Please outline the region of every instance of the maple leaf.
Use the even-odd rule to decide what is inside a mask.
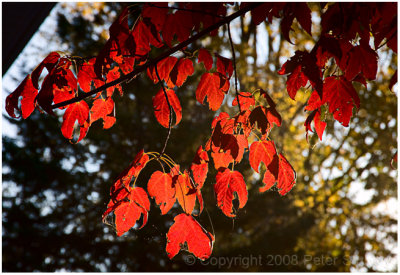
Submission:
[[[170,74],[170,78],[173,84],[174,84],[179,87],[183,85],[183,84],[186,80],[188,76],[192,75],[194,72],[193,62],[189,59],[185,58],[181,59],[179,59],[179,60],[175,65]]]
[[[9,115],[14,118],[20,117],[15,115],[15,111],[20,112],[22,111],[22,116],[25,120],[32,113],[35,107],[34,101],[38,93],[38,91],[34,86],[32,82],[31,75],[28,75],[21,83],[14,92],[7,96],[6,101],[6,110]],[[19,99],[22,95],[21,108],[17,105],[19,104]]]
[[[311,126],[311,122],[314,121],[314,126],[318,136],[321,141],[322,139],[323,133],[326,127],[326,122],[321,121],[320,118],[321,114],[320,109],[316,109],[308,116],[304,124],[304,125],[306,128],[306,137],[308,141],[308,131],[312,131]]]
[[[155,5],[154,7],[155,3],[150,3],[152,4],[145,3],[141,14],[144,18],[149,18],[152,23],[156,28],[159,33],[161,31],[166,19],[168,11],[167,6],[168,8],[168,3],[166,2],[159,2],[161,3],[156,3],[156,7]]]
[[[170,48],[172,45],[172,41],[175,34],[178,41],[182,42],[188,39],[190,35],[190,33],[193,28],[192,17],[192,13],[185,11],[179,10],[172,14],[168,14],[162,30],[163,39]]]
[[[208,71],[212,68],[213,62],[212,56],[211,55],[208,50],[204,49],[200,49],[198,53],[198,63],[204,62],[203,63],[204,65],[207,71]]]
[[[354,106],[358,108],[360,107],[360,100],[351,82],[347,81],[344,77],[337,77],[333,76],[325,79],[324,84],[324,93],[322,103],[327,103],[329,107],[329,112],[331,112],[336,120],[340,122],[343,126],[347,127],[352,116],[352,111]]]
[[[279,165],[278,182],[277,187],[279,190],[279,194],[283,196],[287,194],[293,187],[296,182],[296,173],[292,166],[290,164],[282,154],[279,154]]]
[[[162,215],[166,214],[170,210],[174,204],[176,200],[175,195],[175,190],[172,185],[172,176],[168,173],[164,173],[160,171],[155,171],[152,175],[149,180],[147,187],[150,197],[155,198],[157,206],[159,205]]]
[[[106,99],[100,98],[95,100],[90,110],[91,115],[90,118],[90,124],[101,118],[104,120],[104,126],[105,124],[107,119],[107,115],[108,115],[113,111],[114,107],[114,102],[111,97],[107,97]],[[108,125],[106,126],[110,126],[108,128],[112,126],[112,123],[111,126]]]
[[[305,110],[312,111],[316,109],[321,107],[322,106],[322,102],[317,92],[315,91],[314,90],[311,94],[310,98],[308,99],[307,106],[306,105]]]
[[[287,90],[290,97],[294,100],[297,92],[300,88],[301,87],[305,87],[308,81],[307,77],[304,74],[301,70],[301,65],[298,65],[294,71],[288,76],[287,81]]]
[[[208,171],[208,166],[209,158],[207,152],[200,146],[197,151],[195,156],[190,167],[191,172],[192,171],[194,181],[197,185],[197,189],[201,189],[206,179]]]
[[[257,172],[259,172],[259,168],[260,162],[262,162],[267,166],[270,164],[276,154],[276,152],[275,145],[273,141],[256,141],[251,144],[250,148],[249,161],[252,168]]]
[[[173,88],[175,86],[170,79],[170,75],[175,65],[178,61],[177,57],[172,56],[170,56],[166,58],[157,63],[157,68],[158,76],[159,74],[161,80],[164,80],[169,88]],[[155,67],[153,66],[148,68],[147,73],[150,79],[152,79],[155,84],[159,82],[159,80],[155,71]]]
[[[273,186],[274,186],[278,179],[279,169],[279,159],[278,155],[274,155],[272,160],[268,166],[264,174],[263,180],[264,186],[260,187],[259,190],[260,193],[264,192],[268,190]]]
[[[317,62],[316,52],[309,53],[305,51],[296,51],[294,56],[291,57],[288,61],[284,63],[282,67],[277,73],[281,75],[286,74],[291,74],[288,76],[287,85],[288,91],[294,98],[296,91],[297,93],[296,87],[300,87],[295,79],[300,80],[302,86],[305,82],[305,77],[309,80],[311,84],[322,98],[322,91],[323,83],[321,77],[321,69],[318,67]],[[301,68],[301,75],[298,67],[299,65]]]
[[[214,111],[218,110],[222,103],[224,99],[225,95],[229,88],[229,81],[228,84],[228,88],[222,85],[221,80],[220,81],[221,76],[215,73],[204,73],[202,76],[200,81],[196,90],[196,98],[199,103],[203,104],[205,97],[207,97],[207,101],[209,104],[209,108]]]
[[[143,222],[139,229],[143,227],[147,223],[148,213],[150,209],[150,202],[148,198],[147,194],[143,188],[135,187],[130,189],[130,193],[128,197],[128,201],[123,201],[119,204],[117,206],[114,211],[115,217],[115,223],[117,232],[117,236],[121,236],[134,226],[139,219],[142,214],[143,216]]]
[[[270,124],[267,117],[265,107],[261,106],[259,106],[254,109],[251,112],[249,116],[249,121],[252,126],[254,126],[257,121],[257,126],[260,131],[261,131],[262,135],[265,135],[268,130],[269,132],[270,126]]]
[[[201,260],[205,260],[209,258],[212,252],[213,245],[214,241],[214,236],[208,232],[190,215],[184,214],[182,213],[174,218],[174,223],[169,229],[167,235],[167,240],[166,251],[169,258],[171,259],[177,255],[179,251],[183,249],[188,251]]]
[[[225,77],[229,79],[232,76],[233,72],[233,67],[232,62],[230,59],[223,57],[218,54],[214,54],[217,58],[217,71]]]
[[[122,172],[120,174],[116,179],[110,189],[110,195],[113,201],[119,201],[123,199],[127,196],[128,192],[128,187],[130,183],[133,178],[137,178],[139,174],[146,165],[149,160],[148,156],[142,149],[134,158],[128,167]]]
[[[248,92],[242,92],[238,94],[241,110],[249,109],[250,107],[255,105],[255,100],[252,94]],[[232,103],[232,106],[234,106],[238,105],[237,97],[235,97]]]
[[[77,121],[79,126],[82,126],[87,119],[88,119],[89,113],[89,108],[86,102],[85,101],[81,101],[69,105],[64,114],[63,118],[63,122],[61,128],[62,134],[68,139],[72,139],[75,122]]]
[[[248,192],[243,177],[241,173],[237,171],[232,171],[226,168],[220,168],[216,176],[216,183],[214,186],[214,190],[217,196],[217,204],[224,214],[229,217],[235,217],[236,215],[234,212],[233,205],[234,193],[236,193],[237,198],[239,202],[239,208],[243,208],[247,202],[248,198]]]
[[[153,106],[155,115],[157,120],[163,127],[168,128],[169,126],[170,117],[172,114],[165,95],[163,89],[159,89],[161,90],[153,97]],[[174,91],[169,88],[166,92],[171,107],[175,114],[175,126],[181,121],[182,115],[182,108],[179,100]]]
[[[192,185],[190,181],[190,176],[189,176],[187,171],[184,171],[184,173],[173,177],[173,185],[175,189],[175,196],[178,202],[181,206],[185,213],[190,214],[193,212],[196,200],[196,191]]]
[[[85,92],[89,92],[91,89],[91,83],[93,82],[95,87],[97,88],[105,84],[105,83],[102,79],[97,76],[94,70],[94,66],[96,59],[97,58],[93,58],[88,61],[89,62],[85,62],[79,67],[78,76],[78,82],[81,89]]]
[[[354,79],[360,72],[369,80],[373,80],[376,78],[378,62],[378,56],[376,52],[369,47],[369,45],[366,46],[363,44],[352,48],[347,54],[342,62],[345,64],[344,70],[346,79],[350,81]]]
[[[34,70],[31,74],[32,82],[33,86],[37,89],[39,89],[39,85],[38,84],[40,76],[44,68],[46,68],[49,74],[51,72],[58,62],[60,58],[60,54],[57,52],[51,52]]]

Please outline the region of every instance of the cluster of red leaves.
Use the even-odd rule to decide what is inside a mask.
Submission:
[[[159,207],[162,215],[167,214],[176,204],[184,212],[176,216],[168,232],[166,250],[171,259],[182,250],[187,250],[202,260],[210,257],[215,238],[200,225],[193,216],[202,214],[203,200],[201,191],[205,183],[211,162],[217,171],[214,187],[217,205],[226,216],[234,218],[247,203],[248,191],[242,174],[233,167],[248,157],[250,165],[256,173],[260,173],[260,163],[264,165],[263,186],[258,189],[262,193],[275,186],[280,195],[285,195],[292,189],[296,181],[296,172],[268,135],[274,126],[281,127],[282,120],[272,99],[264,90],[258,90],[259,96],[266,100],[264,105],[255,100],[254,93],[242,92],[235,95],[232,105],[239,106],[240,113],[232,116],[222,111],[212,122],[212,133],[204,147],[199,147],[189,169],[182,172],[177,164],[162,154],[139,152],[127,169],[122,172],[114,182],[110,190],[111,198],[103,215],[103,221],[114,226],[119,237],[134,227],[141,228],[146,225],[150,206],[150,196]],[[122,88],[118,80],[122,74],[129,74],[138,66],[147,65],[147,75],[154,84],[160,83],[162,87],[153,97],[154,114],[159,124],[168,129],[182,120],[182,107],[176,92],[194,72],[194,64],[192,58],[168,56],[154,64],[149,58],[152,48],[171,48],[174,44],[188,40],[193,33],[197,33],[214,24],[226,16],[226,3],[178,3],[178,9],[171,10],[166,3],[144,3],[141,15],[134,17],[133,7],[126,7],[109,29],[110,37],[98,55],[90,59],[75,58],[61,55],[57,52],[51,52],[6,100],[6,109],[10,116],[17,118],[16,111],[26,119],[37,107],[53,115],[52,105],[72,99],[79,95],[109,84],[105,90],[86,100],[69,104],[64,113],[61,129],[64,136],[69,139],[73,138],[75,129],[79,129],[78,142],[84,138],[93,122],[102,119],[104,129],[110,128],[116,121],[113,95],[116,87],[122,97]],[[298,91],[309,83],[313,90],[304,109],[311,112],[305,122],[307,137],[313,123],[318,136],[321,140],[327,124],[323,120],[322,106],[326,105],[333,118],[348,127],[354,108],[360,108],[360,101],[352,82],[359,82],[366,86],[368,81],[376,79],[378,63],[377,49],[384,43],[397,54],[397,3],[336,3],[322,5],[321,35],[311,51],[298,51],[284,64],[278,73],[287,76],[287,94],[294,100]],[[209,109],[216,111],[220,108],[230,88],[230,80],[234,71],[232,61],[217,54],[211,55],[207,49],[198,49],[197,54],[197,63],[203,63],[205,71],[201,76],[195,93],[196,99],[200,104],[208,103]],[[263,3],[251,10],[253,24],[257,25],[266,20],[271,23],[274,18],[280,18],[282,35],[291,44],[290,31],[295,18],[307,34],[311,35],[311,11],[306,3],[283,3]],[[154,158],[162,165],[162,171],[154,171],[145,188],[135,186],[138,176],[148,162]],[[39,86],[39,80],[45,67],[48,72]],[[397,81],[397,71],[390,82],[390,89]],[[334,65],[336,69],[334,74],[326,68]],[[249,7],[250,3],[241,3],[240,9]],[[209,35],[216,35],[219,28],[215,28]],[[232,203],[238,200],[238,210]],[[169,167],[169,171],[165,171],[163,163]],[[375,38],[370,44],[370,33]]]
[[[312,92],[305,110],[311,111],[305,122],[306,132],[312,131],[311,124],[313,120],[315,129],[321,141],[326,125],[325,121],[321,121],[321,106],[326,104],[334,119],[347,127],[353,114],[353,108],[360,108],[360,100],[353,86],[353,82],[359,82],[366,86],[368,80],[374,80],[377,74],[378,62],[377,50],[383,40],[397,54],[397,3],[368,3],[363,4],[347,3],[335,3],[326,7],[321,19],[322,32],[319,39],[310,52],[304,51],[297,51],[282,67],[278,74],[287,74],[287,90],[290,97],[294,99],[299,89],[310,83],[314,91]],[[330,75],[326,69],[327,64],[331,66],[336,65],[338,72]],[[389,84],[390,90],[397,81],[397,70]],[[370,33],[374,38],[373,48],[370,42]],[[304,24],[299,21],[303,28]],[[288,37],[284,37],[289,41]]]

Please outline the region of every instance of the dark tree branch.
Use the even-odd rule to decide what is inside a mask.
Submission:
[[[159,64],[156,64],[155,67],[155,71],[158,79],[162,87],[164,95],[166,99],[167,103],[169,107],[169,114],[170,112],[169,118],[169,122],[168,133],[165,141],[164,146],[158,158],[160,158],[164,153],[169,139],[172,127],[172,107],[169,101],[169,99],[163,83],[158,73],[157,66]]]
[[[161,54],[159,56],[143,65],[137,67],[131,72],[119,78],[87,93],[81,95],[72,99],[52,105],[51,108],[53,109],[63,107],[68,105],[82,100],[115,85],[120,84],[126,81],[135,77],[140,73],[144,71],[151,66],[152,66],[165,58],[189,45],[190,44],[223,25],[228,23],[236,18],[241,16],[260,5],[262,3],[253,3],[249,5],[214,24],[205,29],[191,37],[185,41],[173,47]]]
[[[233,43],[231,35],[230,26],[229,22],[228,24],[227,22],[228,35],[231,47],[233,60],[233,65],[235,76],[235,86],[236,98],[238,102],[239,111],[241,114],[241,107],[239,99],[239,95],[237,87],[237,78],[236,63],[235,52]]]

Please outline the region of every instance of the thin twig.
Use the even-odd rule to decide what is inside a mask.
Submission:
[[[69,100],[55,104],[50,107],[53,109],[63,107],[68,105],[82,100],[104,90],[108,88],[122,83],[137,76],[140,73],[167,57],[180,50],[202,37],[214,30],[227,23],[244,14],[262,4],[263,3],[253,3],[236,12],[216,23],[203,30],[190,38],[159,55],[159,56],[143,65],[139,66],[131,72],[121,77],[87,93],[82,94],[79,96]]]
[[[236,63],[235,52],[233,43],[231,35],[230,26],[229,22],[228,24],[227,22],[228,35],[231,47],[233,60],[233,64],[235,77],[235,88],[236,96],[238,103],[239,111],[241,114],[241,107],[239,99],[239,95],[237,87],[237,78]]]
[[[166,99],[167,103],[169,107],[169,113],[170,111],[169,118],[169,122],[168,133],[165,141],[164,146],[161,152],[159,157],[162,157],[166,148],[170,135],[172,127],[172,107],[169,101],[167,93],[165,89],[164,84],[161,79],[158,73],[157,66],[159,64],[155,64],[155,71],[158,79],[162,87],[164,95]]]

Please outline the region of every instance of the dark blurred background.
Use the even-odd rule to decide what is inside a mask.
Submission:
[[[397,171],[389,167],[397,146],[397,96],[388,89],[390,78],[397,68],[397,56],[385,46],[380,50],[379,77],[366,88],[360,85],[356,87],[361,100],[361,107],[348,128],[344,128],[327,115],[328,126],[322,142],[312,133],[307,144],[303,125],[306,115],[303,111],[309,92],[299,92],[296,101],[290,100],[285,89],[286,77],[278,76],[277,71],[286,59],[293,54],[294,48],[281,38],[278,19],[272,24],[262,24],[256,28],[249,20],[243,18],[232,23],[241,91],[252,91],[260,87],[270,92],[283,119],[282,127],[271,132],[280,151],[284,153],[297,172],[297,184],[287,196],[281,198],[275,190],[260,194],[261,179],[253,173],[246,159],[235,167],[244,174],[249,192],[249,201],[235,220],[225,217],[216,206],[212,185],[215,181],[215,171],[212,167],[203,190],[206,209],[199,218],[199,222],[216,236],[212,257],[207,262],[191,264],[188,252],[182,252],[170,261],[165,252],[166,234],[174,216],[180,212],[178,206],[163,217],[153,202],[147,226],[138,231],[133,229],[119,239],[112,229],[100,221],[109,199],[109,189],[114,178],[128,165],[139,150],[156,151],[162,148],[167,131],[155,121],[151,100],[160,87],[152,84],[144,74],[124,86],[124,96],[115,95],[117,122],[110,130],[103,130],[100,122],[93,125],[84,141],[75,145],[69,143],[60,133],[61,117],[52,117],[35,112],[26,120],[15,120],[3,115],[2,234],[2,267],[5,272],[18,271],[254,271],[397,271],[396,255],[397,239]],[[115,3],[58,3],[51,14],[54,29],[41,29],[41,41],[31,51],[41,58],[49,54],[48,39],[72,55],[93,56],[100,51],[108,36],[108,27],[122,9],[122,4]],[[189,167],[198,146],[204,144],[210,134],[210,123],[215,113],[196,103],[194,92],[204,68],[196,64],[195,73],[177,93],[183,108],[183,121],[173,129],[166,153],[183,167]],[[229,57],[230,48],[226,29],[221,29],[219,36],[212,39],[207,38],[188,47],[193,50],[203,47]],[[30,54],[25,57],[9,77],[19,83],[31,70]],[[314,40],[294,22],[292,40],[300,48],[306,47]],[[144,187],[155,166],[150,165],[140,176],[138,185]],[[313,3],[309,6],[313,10],[315,23],[321,11],[319,4]],[[17,87],[3,82],[3,98]],[[231,112],[231,97],[221,110]],[[5,132],[4,124],[17,131],[14,135]],[[319,25],[314,24],[313,33],[318,37]],[[226,262],[235,258],[231,265]]]

